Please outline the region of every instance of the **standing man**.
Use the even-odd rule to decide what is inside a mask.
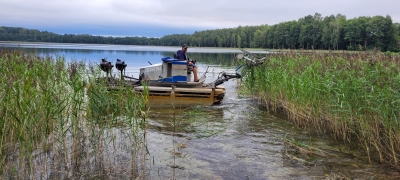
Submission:
[[[188,65],[192,65],[193,66],[194,82],[198,82],[199,80],[197,74],[198,67],[191,61],[189,61],[189,59],[186,54],[188,46],[185,43],[182,47],[182,50],[178,50],[177,53],[177,59],[182,60],[186,60],[188,61]]]

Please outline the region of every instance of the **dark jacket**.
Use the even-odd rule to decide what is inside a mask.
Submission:
[[[178,50],[177,53],[177,59],[182,60],[189,60],[185,53],[186,52],[181,51],[183,50]]]

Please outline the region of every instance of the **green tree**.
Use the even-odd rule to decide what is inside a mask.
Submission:
[[[332,34],[334,30],[334,26],[332,24],[331,26],[331,22],[334,22],[336,18],[335,17],[334,15],[330,15],[332,16],[328,16],[323,19],[323,23],[322,34],[321,38],[322,44],[325,49],[330,49],[334,47],[332,39]],[[333,24],[335,23],[332,23]]]
[[[350,44],[347,47],[348,50],[356,50],[357,48],[357,44],[359,44],[362,42],[361,27],[360,27],[357,19],[356,18],[352,19],[349,19],[344,28],[344,40]]]
[[[307,16],[299,19],[300,29],[299,41],[300,47],[304,49],[304,48],[309,49],[310,45],[312,45],[313,37],[312,38],[313,26],[314,17],[310,15]]]
[[[322,39],[323,24],[322,20],[322,15],[318,13],[314,13],[316,14],[313,16],[312,30],[311,32],[312,44],[313,48],[319,49],[322,45],[321,39]]]
[[[108,44],[139,45],[148,45],[179,46],[186,43],[191,46],[204,47],[237,47],[246,48],[250,47],[255,48],[289,48],[294,49],[301,48],[308,49],[312,48],[317,49],[333,49],[354,50],[371,49],[375,48],[382,51],[399,51],[400,35],[400,27],[399,23],[393,23],[390,16],[360,17],[346,20],[346,16],[340,14],[327,16],[323,18],[321,14],[315,13],[316,14],[306,16],[293,21],[283,22],[273,25],[247,26],[239,26],[235,28],[229,28],[201,31],[197,31],[192,34],[176,34],[166,35],[160,38],[134,37],[112,37],[94,36],[87,34],[66,34],[62,35],[49,32],[17,27],[0,26],[0,40],[5,41],[25,41],[48,42],[83,43]]]

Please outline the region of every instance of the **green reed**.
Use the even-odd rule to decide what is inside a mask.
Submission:
[[[134,92],[133,87],[122,88],[118,91],[109,92],[105,84],[97,80],[103,75],[98,67],[81,62],[74,61],[67,63],[63,57],[38,56],[33,53],[25,53],[19,50],[13,50],[1,49],[0,55],[0,178],[8,179],[12,178],[23,179],[42,179],[53,178],[57,179],[74,178],[105,178],[116,177],[127,178],[121,175],[129,173],[130,177],[136,177],[138,166],[136,162],[138,151],[144,142],[142,134],[143,114],[146,102],[142,95]],[[122,146],[131,150],[128,154],[124,154],[128,159],[124,162],[116,159],[118,151]],[[115,168],[120,166],[124,168]]]
[[[377,52],[370,52],[346,54],[320,53],[299,53],[290,52],[286,53],[268,54],[266,59],[262,65],[248,68],[245,73],[245,92],[249,92],[257,97],[273,111],[283,110],[295,124],[314,128],[320,132],[331,133],[334,138],[340,139],[347,143],[357,144],[363,147],[368,157],[398,167],[400,162],[400,126],[399,122],[400,108],[400,57],[397,53],[389,55]]]

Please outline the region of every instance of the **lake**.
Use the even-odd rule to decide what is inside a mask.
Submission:
[[[324,136],[315,135],[312,130],[303,129],[299,128],[285,120],[285,116],[281,114],[269,114],[264,106],[259,106],[257,100],[242,96],[239,92],[240,80],[231,80],[223,84],[227,89],[225,97],[221,104],[210,106],[176,107],[157,107],[149,109],[145,129],[145,142],[147,153],[143,154],[138,171],[142,179],[328,179],[343,178],[366,179],[394,179],[399,174],[378,164],[370,164],[365,156],[357,151],[351,151],[345,146]],[[99,63],[101,59],[105,58],[114,64],[117,58],[123,60],[128,65],[126,73],[137,78],[139,72],[139,68],[150,63],[159,63],[162,57],[172,56],[180,47],[134,46],[42,43],[18,43],[0,42],[0,47],[17,48],[43,55],[60,56],[65,58],[67,62],[76,61],[84,61],[88,63]],[[57,176],[57,171],[37,165],[38,169],[46,169],[44,173],[35,177],[47,179],[48,178],[73,177],[77,179],[84,177],[93,177],[92,173],[98,170],[104,173],[103,178],[116,179],[125,179],[132,178],[127,167],[131,159],[129,148],[122,146],[126,140],[125,126],[117,126],[112,128],[110,133],[115,135],[115,145],[106,148],[114,149],[112,154],[105,156],[107,163],[100,170],[92,167],[90,156],[82,156],[80,160],[80,171],[69,170],[66,176]],[[192,59],[196,59],[199,67],[199,75],[206,72],[208,67],[207,82],[214,80],[221,71],[233,72],[235,67],[239,62],[234,57],[241,52],[237,49],[205,48],[194,48],[188,48],[188,56]],[[325,155],[309,154],[306,159],[297,149],[292,147],[282,140],[283,137],[321,149]],[[256,53],[267,53],[267,51],[250,51]]]

